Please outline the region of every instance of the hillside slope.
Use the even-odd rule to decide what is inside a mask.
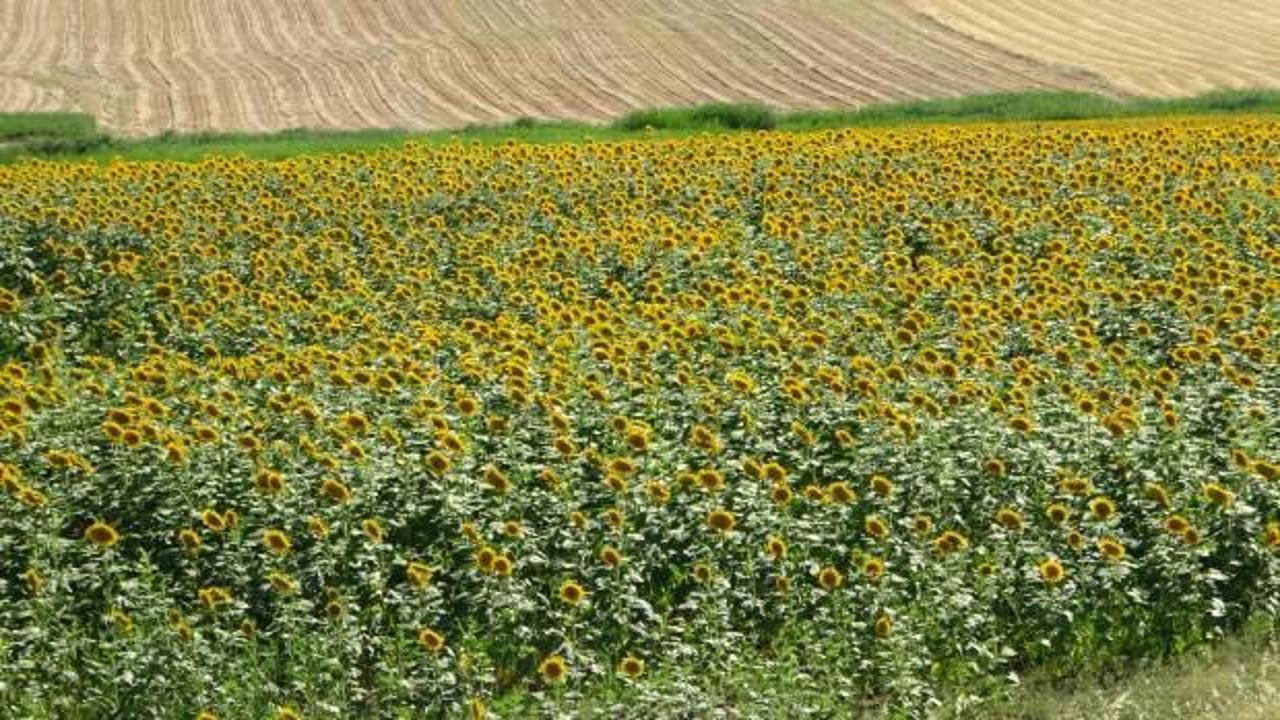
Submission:
[[[1213,87],[1280,86],[1279,19],[1264,0],[1218,2],[1210,19],[1189,0],[1106,2],[1027,0],[802,0],[782,4],[767,0],[638,0],[621,4],[594,0],[473,0],[463,4],[441,0],[133,0],[10,0],[0,5],[0,110],[79,110],[93,114],[108,131],[133,135],[170,131],[385,127],[432,129],[529,117],[600,120],[642,107],[722,101],[755,101],[786,108],[828,107],[1007,90],[1056,88],[1112,94],[1189,94]]]

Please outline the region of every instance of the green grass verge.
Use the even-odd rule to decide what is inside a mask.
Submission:
[[[0,143],[14,142],[18,141],[86,138],[98,135],[96,123],[92,116],[77,113],[41,112],[24,113],[0,112]]]
[[[862,108],[785,112],[750,104],[712,104],[681,108],[659,108],[632,112],[608,124],[522,119],[511,123],[423,133],[391,129],[344,131],[292,130],[270,134],[236,133],[167,134],[141,139],[119,138],[98,134],[90,117],[72,114],[0,114],[0,163],[25,158],[108,160],[117,157],[132,160],[197,160],[210,155],[239,155],[270,160],[310,154],[367,151],[397,146],[409,139],[436,144],[460,139],[484,142],[563,142],[618,139],[638,136],[663,138],[702,133],[772,130],[796,131],[848,127],[869,127],[924,123],[1004,122],[1231,114],[1280,115],[1280,90],[1224,90],[1189,98],[1119,100],[1083,93],[1059,92],[1024,92],[969,96],[959,98],[873,105]]]
[[[1280,643],[1270,622],[1261,618],[1232,637],[1203,644],[1182,655],[1160,661],[1112,662],[1105,671],[1089,675],[997,679],[979,688],[955,687],[929,710],[918,710],[937,720],[1166,720],[1170,718],[1195,718],[1199,720],[1266,720],[1280,717]],[[514,692],[492,700],[497,717],[660,718],[670,717],[837,718],[895,719],[904,716],[873,697],[856,695],[837,677],[806,660],[804,647],[775,650],[767,660],[740,655],[721,668],[668,668],[645,677],[643,684],[619,680],[601,682],[577,694]]]
[[[1200,647],[1182,656],[1159,663],[1115,668],[1105,676],[1051,680],[1033,680],[1008,692],[1005,698],[970,714],[959,712],[942,717],[981,717],[996,720],[1072,720],[1079,717],[1103,720],[1165,720],[1169,718],[1195,718],[1199,720],[1263,720],[1280,717],[1280,645],[1273,631],[1260,624],[1235,637]]]

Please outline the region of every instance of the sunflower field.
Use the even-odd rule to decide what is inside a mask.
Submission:
[[[668,668],[711,668],[797,646],[859,698],[911,716],[928,712],[944,687],[1109,658],[1163,657],[1280,611],[1280,123],[1253,119],[1160,120],[742,134],[573,144],[414,143],[373,154],[313,156],[272,163],[224,157],[197,162],[25,163],[0,169],[0,716],[11,717],[494,717],[503,695],[526,692],[546,714],[569,713],[593,686],[644,689]]]

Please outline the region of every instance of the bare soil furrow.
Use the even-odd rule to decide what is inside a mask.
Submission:
[[[549,15],[555,12],[570,13],[582,18],[581,28],[596,30],[595,37],[605,53],[619,68],[619,72],[626,80],[626,86],[635,89],[645,100],[632,108],[645,105],[656,106],[695,103],[701,98],[695,86],[682,76],[674,73],[648,43],[642,23],[620,27],[616,18],[609,16],[609,0],[570,0],[567,7],[546,9]],[[542,27],[555,27],[553,21],[544,19]]]
[[[1274,86],[1280,83],[1280,53],[1272,38],[1280,35],[1280,17],[1273,4],[1254,0],[1233,0],[1215,3],[1211,8],[1191,0],[1137,0],[1094,2],[1075,0],[1053,3],[1042,0],[907,0],[908,4],[940,23],[992,44],[1053,64],[1070,65],[1097,75],[1123,93],[1151,95],[1181,95],[1219,87]]]
[[[254,23],[255,29],[265,39],[265,43],[281,61],[292,67],[298,79],[294,91],[298,104],[312,114],[326,118],[326,126],[355,127],[360,113],[352,106],[347,94],[339,85],[330,67],[331,60],[324,54],[325,46],[333,40],[319,29],[323,22],[317,14],[323,8],[312,3],[295,0],[284,0],[278,3],[279,15],[267,21]]]
[[[868,28],[861,22],[834,38],[825,38],[828,42],[818,41],[813,38],[822,28],[816,27],[793,28],[794,19],[779,17],[767,9],[760,9],[752,18],[739,14],[739,19],[764,43],[781,48],[790,48],[804,67],[816,70],[825,67],[836,69],[845,76],[836,82],[843,86],[845,93],[866,98],[864,102],[894,98],[882,89],[890,87],[912,88],[919,84],[920,78],[909,78],[909,73],[902,73],[881,63],[870,53],[862,37],[864,29],[875,35],[875,30]]]
[[[729,11],[715,14],[706,22],[691,22],[689,32],[695,40],[693,47],[708,46],[716,48],[721,58],[715,65],[736,77],[741,77],[753,88],[752,93],[770,93],[777,97],[775,104],[786,106],[804,106],[812,103],[837,104],[848,97],[841,93],[833,93],[823,83],[816,80],[810,70],[814,65],[798,55],[795,48],[776,43],[773,39],[753,31],[749,18],[744,18],[741,13]]]

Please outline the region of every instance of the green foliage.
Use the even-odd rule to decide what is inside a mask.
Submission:
[[[684,108],[663,108],[634,111],[613,122],[611,128],[631,132],[650,129],[687,131],[716,129],[723,130],[768,130],[777,127],[779,123],[778,115],[771,109],[762,105],[714,103]]]
[[[36,112],[0,112],[0,143],[35,138],[46,139],[59,138],[64,139],[89,137],[97,134],[95,119],[88,115],[76,113]]]
[[[495,125],[471,125],[455,130],[420,132],[392,129],[341,131],[295,129],[272,133],[170,133],[143,139],[118,138],[96,132],[91,118],[75,114],[16,113],[0,116],[0,140],[22,140],[7,147],[0,144],[0,163],[29,158],[109,160],[113,159],[194,161],[212,155],[239,155],[268,160],[324,153],[368,152],[397,147],[408,139],[433,144],[462,139],[486,143],[514,141],[541,143],[620,139],[640,134],[645,137],[669,138],[701,133],[770,130],[795,131],[919,123],[1018,122],[1212,114],[1280,114],[1280,91],[1260,90],[1221,90],[1190,98],[1118,100],[1085,93],[1065,92],[1021,92],[872,105],[855,109],[832,109],[783,112],[762,105],[714,103],[699,106],[637,110],[605,125],[526,118]]]
[[[0,696],[2,715],[192,716],[206,705],[232,717],[263,717],[286,701],[313,715],[384,716],[416,709],[455,715],[474,697],[490,698],[508,717],[649,708],[656,714],[830,716],[857,709],[917,718],[948,702],[968,708],[1000,696],[1012,678],[1104,674],[1132,660],[1171,657],[1280,613],[1280,504],[1276,229],[1267,154],[1242,150],[1280,144],[1277,122],[1197,121],[929,128],[886,132],[724,134],[663,143],[520,145],[407,143],[393,152],[266,163],[234,158],[199,164],[27,165],[0,168]],[[564,657],[570,680],[553,684],[537,669],[546,657]],[[648,661],[648,679],[622,679],[619,660],[631,654]],[[572,579],[588,597],[568,602],[559,590]],[[443,648],[419,639],[424,628],[443,634]]]

